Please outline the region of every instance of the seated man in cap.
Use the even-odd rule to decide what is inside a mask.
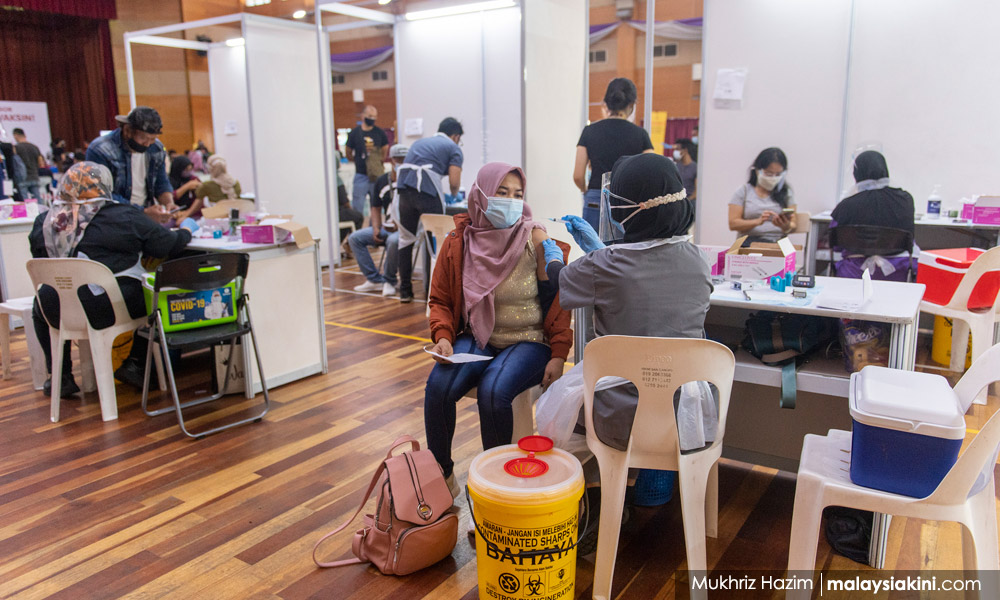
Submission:
[[[174,204],[173,191],[166,170],[166,151],[157,137],[162,131],[162,121],[157,111],[150,107],[140,106],[133,109],[127,116],[120,115],[115,118],[122,127],[110,133],[95,139],[87,149],[86,160],[106,166],[111,171],[114,180],[113,199],[119,203],[132,204],[142,208],[149,217],[160,223],[164,223],[170,219],[170,212],[178,207]]]
[[[404,161],[408,148],[400,143],[391,147],[389,152],[392,168],[377,179],[371,197],[371,227],[356,231],[347,239],[360,269],[368,281],[355,287],[356,292],[371,292],[381,289],[382,296],[393,296],[396,292],[396,276],[399,233],[394,221],[394,215],[398,213],[397,209],[396,170]],[[367,246],[385,245],[386,258],[382,275],[376,269]],[[383,223],[383,210],[386,215]]]

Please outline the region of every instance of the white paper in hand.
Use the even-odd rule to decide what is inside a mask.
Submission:
[[[476,355],[468,353],[458,353],[446,356],[433,352],[426,347],[425,346],[424,351],[432,356],[445,360],[447,362],[454,364],[461,364],[465,363],[487,361],[492,360],[492,357],[486,356]]]
[[[848,312],[857,311],[869,302],[873,294],[873,287],[869,271],[866,268],[861,279],[861,285],[860,296],[855,294],[839,294],[828,292],[821,293],[817,301],[817,308],[821,308],[837,310]]]

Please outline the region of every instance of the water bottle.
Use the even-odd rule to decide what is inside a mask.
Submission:
[[[939,195],[940,184],[934,186],[933,190],[927,200],[927,218],[932,219],[939,219],[941,212],[942,197]]]

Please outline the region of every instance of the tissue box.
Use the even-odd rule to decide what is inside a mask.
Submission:
[[[277,216],[271,216],[263,219],[260,223],[252,225],[243,225],[240,230],[243,243],[279,244],[293,239],[299,248],[306,248],[313,244],[312,236],[306,226],[291,221],[289,217]]]
[[[974,224],[995,225],[1000,225],[1000,196],[980,196],[977,200],[973,209],[972,221]]]
[[[735,241],[733,245],[725,252],[723,273],[726,279],[739,281],[750,280],[769,280],[773,275],[782,277],[787,273],[794,273],[796,268],[796,251],[789,238],[784,238],[775,243],[754,243],[745,248],[741,247],[747,236],[743,236]]]

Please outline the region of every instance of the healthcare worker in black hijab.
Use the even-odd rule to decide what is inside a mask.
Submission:
[[[641,154],[620,158],[613,166],[605,210],[622,241],[605,246],[591,226],[580,217],[568,216],[563,219],[578,245],[587,252],[585,256],[565,266],[550,248],[555,244],[547,239],[543,244],[549,279],[558,282],[560,305],[567,309],[593,307],[595,335],[703,338],[705,320],[713,287],[708,265],[687,233],[694,213],[675,163],[659,154]],[[621,449],[626,446],[634,417],[637,393],[629,383],[630,392],[618,393],[617,387],[595,396],[595,430],[601,441]]]
[[[857,192],[841,201],[832,212],[832,218],[836,225],[870,225],[896,228],[914,232],[914,201],[909,193],[899,188],[889,187],[889,173],[886,161],[883,155],[876,151],[871,150],[860,153],[855,159],[853,172],[856,183]]]
[[[870,150],[861,153],[855,158],[853,172],[856,183],[857,192],[841,201],[832,212],[831,228],[848,225],[868,225],[902,229],[914,234],[914,201],[909,193],[899,188],[889,187],[889,173],[885,157],[877,151]],[[845,255],[836,265],[837,277],[860,278],[864,268],[870,268],[873,278],[880,279],[906,281],[906,266],[909,256],[885,257],[876,264],[869,257]]]

